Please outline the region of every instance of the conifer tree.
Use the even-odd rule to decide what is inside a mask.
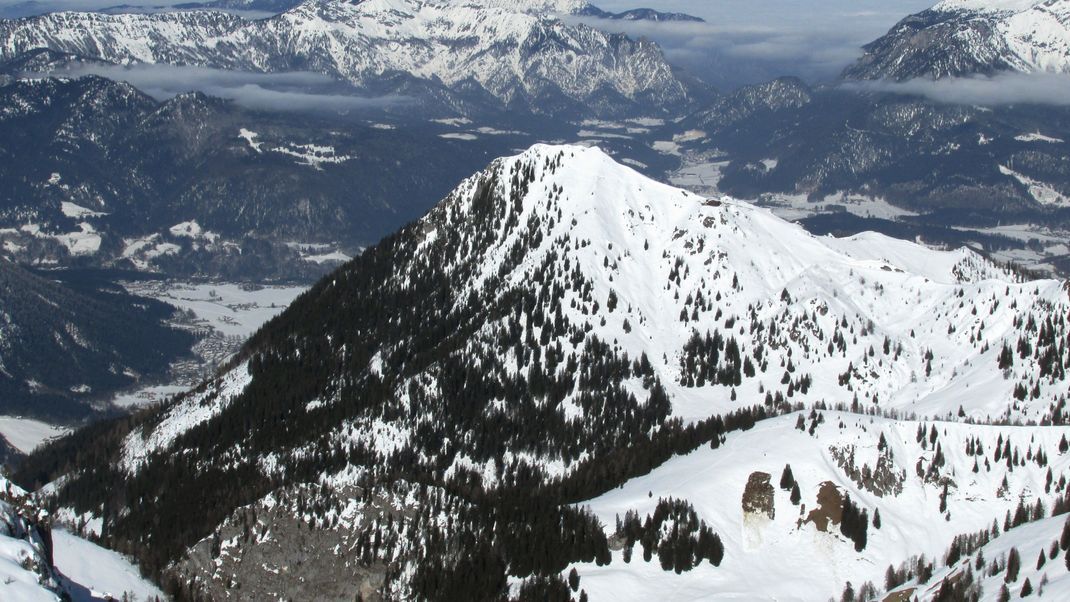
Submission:
[[[790,491],[795,482],[791,468],[789,464],[786,464],[783,470],[780,480],[780,488],[786,491]]]
[[[1018,577],[1021,562],[1019,553],[1016,547],[1012,547],[1008,554],[1006,568],[1005,583],[1012,583],[1016,581]]]
[[[1020,596],[1024,598],[1032,594],[1033,590],[1029,578],[1025,578],[1021,589]]]

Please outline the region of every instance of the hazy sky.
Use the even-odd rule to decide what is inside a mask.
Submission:
[[[595,0],[595,4],[606,10],[618,11],[643,6],[669,11],[686,12],[706,19],[706,24],[660,23],[628,23],[616,27],[632,35],[644,35],[659,42],[671,60],[723,87],[766,80],[779,75],[797,75],[809,80],[825,80],[833,78],[849,63],[860,55],[862,45],[882,35],[903,17],[932,6],[936,0]]]

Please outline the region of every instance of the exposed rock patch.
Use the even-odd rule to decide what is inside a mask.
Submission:
[[[753,514],[764,515],[771,519],[775,517],[774,497],[775,491],[771,481],[771,474],[757,471],[750,475],[742,497],[742,509],[745,514]]]
[[[835,484],[829,481],[821,482],[817,497],[817,507],[810,511],[805,519],[799,522],[800,527],[806,523],[813,523],[820,532],[828,532],[830,525],[839,525],[842,519],[842,512],[843,498]]]

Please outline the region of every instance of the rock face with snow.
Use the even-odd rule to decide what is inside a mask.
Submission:
[[[593,5],[588,4],[571,9],[570,14],[581,16],[587,16],[612,20],[639,21],[652,21],[663,22],[667,21],[686,22],[704,22],[704,19],[684,13],[674,12],[665,12],[647,8],[631,9],[616,13],[603,10]]]
[[[36,506],[28,494],[5,478],[0,476],[0,595],[11,600],[58,602],[64,593],[59,578],[52,567],[52,548],[51,527],[47,512]]]
[[[472,102],[492,100],[508,108],[550,113],[581,111],[585,113],[662,112],[680,108],[691,100],[687,86],[676,77],[655,43],[602,33],[584,25],[569,26],[554,15],[578,9],[582,2],[465,2],[457,0],[310,0],[276,16],[252,21],[230,14],[211,12],[105,15],[93,13],[59,13],[0,23],[0,57],[8,59],[40,47],[120,64],[142,63],[202,66],[260,72],[310,70],[328,74],[373,94],[418,94],[411,82],[428,89],[441,87]]]
[[[1070,2],[1063,0],[944,0],[932,8],[904,19],[883,36],[865,47],[866,54],[844,72],[844,77],[856,79],[885,79],[903,80],[920,77],[938,78],[1010,71],[1070,73]]]
[[[327,277],[257,334],[222,375],[166,407],[115,426],[100,440],[69,444],[101,451],[69,473],[55,500],[67,513],[100,517],[104,535],[123,549],[136,549],[143,565],[181,596],[224,596],[251,584],[261,596],[330,595],[341,571],[354,587],[337,595],[373,594],[393,599],[506,596],[511,575],[520,599],[545,599],[575,566],[583,588],[598,599],[647,599],[657,591],[742,591],[775,599],[821,599],[838,595],[844,581],[878,581],[888,565],[918,569],[913,554],[943,560],[956,535],[1003,523],[1012,528],[1064,508],[1068,462],[1066,437],[1067,288],[1057,280],[1029,281],[966,250],[936,251],[871,233],[843,239],[816,236],[743,202],[698,196],[647,179],[594,148],[538,145],[467,179],[432,211]],[[54,478],[45,460],[52,449],[31,459],[24,474],[44,483]],[[331,570],[304,568],[293,559],[329,550]],[[776,579],[798,558],[822,564],[818,570]],[[771,571],[757,578],[749,562],[763,556]],[[320,536],[279,539],[312,526]]]

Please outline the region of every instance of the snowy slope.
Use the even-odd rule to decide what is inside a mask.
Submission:
[[[57,528],[52,533],[55,549],[55,564],[62,576],[64,586],[74,602],[94,600],[120,599],[126,594],[134,600],[168,599],[161,590],[141,576],[137,567],[126,558],[119,554]]]
[[[679,600],[735,599],[797,601],[837,598],[848,580],[857,588],[867,581],[883,586],[886,569],[923,554],[939,568],[953,537],[989,528],[996,521],[1002,526],[1006,512],[1014,513],[1020,498],[1032,505],[1039,496],[1050,513],[1054,500],[1066,493],[1055,484],[1045,489],[1047,470],[1051,470],[1056,482],[1070,473],[1070,454],[1059,452],[1059,439],[1070,434],[1068,427],[998,427],[939,422],[898,421],[833,412],[822,413],[823,422],[812,433],[794,428],[803,412],[765,421],[748,432],[730,436],[719,449],[704,448],[671,460],[649,474],[588,502],[609,529],[631,509],[648,516],[661,498],[687,499],[725,542],[725,559],[718,568],[705,563],[679,575],[661,570],[656,559],[646,564],[637,550],[630,563],[623,562],[621,552],[615,553],[614,562],[606,567],[580,566],[581,584],[593,600],[646,600],[668,590]],[[879,509],[881,528],[868,528],[868,545],[860,554],[836,528],[824,533],[805,518],[816,507],[818,490],[828,481],[873,515]],[[741,503],[751,473],[768,473],[775,489],[774,517],[743,511]],[[851,479],[843,467],[875,468],[882,453],[877,448],[882,434],[888,445],[889,471],[902,488],[898,493],[879,488],[876,478],[865,481]],[[1009,441],[1025,463],[1012,468],[992,460],[997,441]],[[800,506],[789,502],[789,493],[777,487],[785,465],[789,465],[802,494]],[[1048,550],[1050,536],[1023,546],[1023,565],[1035,565],[1038,546]],[[930,476],[937,447],[929,442],[929,432],[934,427],[945,464]],[[1066,577],[1061,555],[1051,566],[1052,576]],[[1042,449],[1049,459],[1046,465],[1024,459]],[[944,480],[949,483],[946,513],[939,510]],[[967,441],[981,442],[980,455],[967,454]],[[854,463],[843,463],[838,452],[854,452]],[[925,430],[924,448],[916,436],[919,425]],[[997,555],[986,549],[985,556],[993,561]],[[1004,477],[1009,488],[1000,492]],[[992,595],[999,588],[984,587]]]
[[[710,200],[651,180],[619,164],[597,148],[537,145],[521,155],[497,161],[484,173],[467,180],[422,221],[425,254],[439,237],[464,230],[488,184],[506,199],[520,194],[512,221],[529,226],[490,234],[494,238],[478,255],[443,258],[446,273],[464,268],[458,304],[504,272],[497,296],[535,281],[563,296],[548,308],[572,323],[585,324],[632,359],[645,354],[671,399],[671,415],[688,423],[761,402],[841,405],[894,416],[959,417],[980,421],[1044,421],[1060,415],[1066,390],[1061,367],[1066,352],[1059,345],[1019,347],[1020,339],[1034,340],[1038,330],[1048,330],[1057,342],[1064,335],[1068,297],[1062,281],[1023,281],[968,250],[939,251],[869,232],[848,238],[816,237],[762,209],[730,199]],[[168,410],[160,425],[130,434],[123,463],[131,469],[151,451],[165,451],[178,435],[226,407],[225,400],[241,392],[250,377],[242,365],[207,388],[215,402],[204,404],[197,395]],[[688,343],[694,338],[716,333],[735,340],[752,365],[734,386],[698,380],[688,361]],[[388,452],[409,441],[418,425],[373,421],[338,425],[338,442],[369,439]],[[574,392],[561,406],[568,420],[582,421],[584,413]],[[501,325],[491,321],[468,343],[476,353]],[[547,271],[547,265],[577,270],[591,288],[573,288],[567,271]],[[534,183],[516,188],[509,175],[531,168]],[[629,385],[642,400],[647,394],[637,377]],[[554,472],[565,470],[565,465],[549,460],[544,467]],[[1005,346],[1011,356],[1005,370],[999,368]],[[504,364],[516,366],[514,352],[507,350]],[[536,230],[538,246],[523,247]],[[334,401],[329,398],[306,400],[319,406]],[[399,386],[397,394],[404,400],[407,386]]]
[[[207,421],[224,410],[233,398],[242,393],[250,380],[247,365],[243,364],[228,372],[221,380],[201,387],[182,397],[180,401],[167,409],[149,432],[139,430],[131,434],[126,440],[123,450],[122,467],[132,472],[152,454],[165,450],[180,436],[194,427]]]
[[[1070,73],[1070,3],[1065,0],[944,0],[930,9],[904,19],[883,37],[866,46],[866,55],[844,73],[847,77],[868,79],[960,76],[1009,70],[1025,72]]]
[[[1044,314],[1051,303],[1065,306],[1067,298],[1060,281],[1021,282],[965,249],[943,253],[869,232],[845,239],[818,238],[762,209],[729,199],[711,201],[650,180],[618,164],[598,149],[538,146],[526,153],[497,163],[492,169],[506,174],[520,164],[535,164],[537,184],[528,192],[517,220],[543,219],[563,212],[542,231],[547,242],[564,235],[591,244],[570,251],[571,258],[594,283],[594,298],[601,300],[615,292],[619,308],[598,331],[603,339],[616,341],[633,357],[646,352],[666,383],[680,381],[679,352],[694,332],[733,332],[728,322],[739,319],[744,324],[734,334],[746,350],[764,344],[770,353],[768,373],[742,385],[747,393],[757,393],[758,382],[777,384],[790,353],[797,373],[812,373],[815,385],[802,399],[847,402],[853,391],[862,401],[878,395],[880,408],[937,416],[957,410],[959,402],[976,418],[999,418],[1016,379],[1004,379],[992,369],[997,345],[1004,341],[1016,342],[1014,318],[1032,311]],[[676,413],[693,419],[733,407],[722,387],[678,388]],[[486,252],[487,262],[469,285],[474,288],[496,271],[519,235],[502,237]],[[520,287],[553,246],[545,243],[513,271],[509,284]],[[829,353],[826,348],[837,321],[853,331],[844,352]],[[464,183],[446,204],[456,203],[462,220],[479,178]],[[897,359],[866,359],[870,345],[879,351],[886,337],[892,350],[903,347]],[[569,290],[560,304],[571,318],[584,320]],[[749,331],[774,322],[797,330],[776,335]],[[841,388],[835,378],[851,365],[860,380]],[[1041,419],[1043,407],[1035,404],[1015,417]],[[926,376],[923,357],[928,349],[934,354],[930,376]],[[428,227],[447,229],[458,227],[456,223],[439,224],[429,218]],[[544,165],[559,156],[563,166],[552,171]],[[971,385],[986,384],[981,393],[962,394]],[[700,294],[708,301],[703,309],[697,300]],[[622,327],[627,318],[632,332]]]
[[[0,598],[7,600],[44,601],[52,602],[60,600],[61,589],[57,578],[47,560],[47,545],[35,525],[39,519],[47,518],[47,511],[40,515],[28,500],[26,493],[5,478],[0,477]]]
[[[0,599],[23,602],[71,600],[75,602],[88,602],[94,600],[118,600],[128,594],[135,600],[167,599],[162,591],[141,577],[136,566],[123,556],[62,530],[52,530],[48,513],[38,507],[32,497],[5,478],[0,477]],[[50,563],[50,549],[53,556]]]
[[[1021,596],[1026,580],[1030,582],[1034,595],[1048,599],[1061,600],[1070,599],[1070,576],[1065,559],[1065,550],[1060,547],[1055,557],[1050,557],[1052,542],[1059,542],[1067,520],[1064,514],[1021,526],[1006,532],[979,549],[977,553],[939,571],[924,585],[911,584],[902,586],[898,591],[913,590],[918,599],[927,602],[935,598],[943,582],[974,568],[977,556],[992,560],[1006,561],[1012,549],[1017,549],[1021,559],[1021,569],[1017,580],[1008,583],[1005,569],[994,573],[973,571],[982,592],[980,599],[984,602],[994,602],[1000,599],[1000,588],[1006,585],[1011,596]],[[1040,552],[1045,553],[1046,561],[1043,566],[1037,566],[1037,560]]]
[[[474,84],[504,104],[529,103],[538,98],[596,103],[616,99],[642,103],[649,108],[678,105],[689,97],[684,85],[676,79],[656,44],[603,33],[582,25],[570,26],[554,16],[580,5],[570,1],[514,3],[496,1],[462,2],[455,0],[370,0],[352,3],[335,0],[310,0],[269,19],[249,21],[229,14],[208,12],[108,15],[89,13],[59,13],[0,24],[0,57],[9,58],[35,48],[45,47],[121,64],[152,63],[204,66],[262,72],[312,70],[335,76],[360,88],[381,92],[398,73],[458,90]]]
[[[112,542],[150,542],[143,558],[187,584],[204,580],[221,596],[239,583],[256,582],[299,553],[283,535],[316,523],[322,552],[343,544],[364,559],[354,574],[384,563],[398,570],[385,588],[403,594],[421,586],[412,572],[427,565],[418,528],[431,546],[455,536],[442,512],[462,514],[499,494],[512,504],[516,493],[593,509],[615,550],[608,565],[575,560],[591,599],[708,598],[713,590],[741,598],[812,600],[837,595],[847,580],[860,586],[917,555],[941,559],[955,535],[983,529],[1039,498],[1048,512],[1065,492],[1070,457],[1064,452],[1068,297],[1063,281],[1026,279],[967,250],[936,250],[870,233],[845,238],[817,237],[765,210],[727,198],[709,199],[648,179],[593,147],[537,145],[465,180],[427,216],[366,251],[312,288],[254,336],[229,371],[111,436],[124,442],[104,471],[74,470],[55,495],[64,512],[99,522]],[[723,542],[724,558],[716,570],[705,563],[677,575],[636,554],[628,564],[613,537],[617,515],[650,512],[668,496],[687,501]],[[774,484],[790,462],[808,514],[818,499],[847,492],[860,508],[884,521],[858,552],[837,530],[839,504],[824,509],[834,524],[828,533],[804,521],[786,491],[773,491],[768,519],[742,509],[741,500],[758,471]],[[420,487],[397,512],[430,518],[416,526],[338,509],[366,507],[370,499],[412,482]],[[310,596],[337,581],[333,565],[291,569]],[[733,412],[760,421],[748,431],[745,419],[721,432],[710,426]],[[270,539],[274,554],[236,547],[258,538]],[[484,543],[483,507],[465,525]],[[249,506],[277,516],[262,524],[238,509]],[[371,550],[370,535],[395,543]],[[205,504],[203,482],[219,490]],[[147,491],[157,499],[151,508],[139,503]],[[280,490],[292,501],[276,509]],[[191,525],[173,525],[193,512]]]
[[[44,443],[69,432],[67,429],[36,420],[26,418],[7,416],[0,416],[0,433],[8,442],[22,453],[27,454]]]

